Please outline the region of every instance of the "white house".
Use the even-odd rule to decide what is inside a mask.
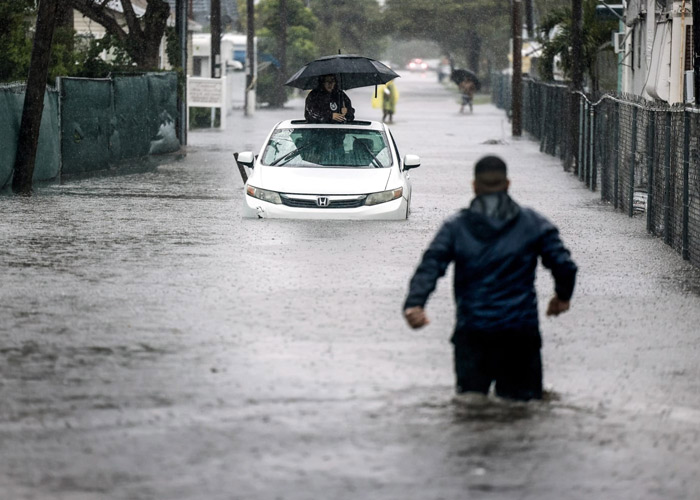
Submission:
[[[693,43],[692,31],[693,19],[690,0],[629,0],[624,11],[624,29],[614,37],[620,55],[622,92],[665,101],[671,104],[687,101],[684,91],[687,84],[692,89],[693,67],[692,55]]]
[[[243,34],[226,33],[221,36],[220,47],[221,62],[223,75],[232,70],[243,70],[246,64],[247,44],[247,36]],[[192,76],[211,76],[211,33],[198,33],[193,36],[192,52],[193,62]],[[254,44],[258,40],[254,39]]]

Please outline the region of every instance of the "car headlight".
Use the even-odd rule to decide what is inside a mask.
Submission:
[[[399,188],[391,190],[375,193],[369,194],[366,199],[365,205],[374,205],[383,203],[391,201],[402,197],[403,188],[399,186]]]
[[[246,189],[246,193],[250,196],[270,203],[277,204],[283,204],[279,193],[272,191],[262,189],[249,185],[248,185]]]

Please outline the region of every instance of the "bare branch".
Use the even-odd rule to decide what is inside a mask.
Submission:
[[[105,7],[109,0],[104,0],[100,3],[97,3],[92,0],[67,0],[65,1],[85,16],[103,26],[108,33],[116,37],[122,42],[126,42],[128,35],[113,16],[109,10]]]
[[[128,28],[130,33],[134,35],[138,38],[141,38],[143,35],[143,31],[137,16],[135,14],[131,0],[121,0],[121,2]],[[149,5],[150,8],[150,2]]]

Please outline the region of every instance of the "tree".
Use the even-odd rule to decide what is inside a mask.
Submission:
[[[137,69],[146,71],[158,68],[160,44],[166,29],[168,18],[170,14],[170,7],[166,0],[147,0],[146,9],[142,16],[138,17],[130,0],[120,0],[123,12],[123,25],[116,12],[110,8],[111,3],[107,0],[64,0],[83,15],[104,27],[106,31],[125,51],[133,61]]]
[[[339,50],[347,54],[357,54],[375,58],[380,58],[386,46],[388,27],[377,0],[311,0],[310,8],[319,21],[318,26],[314,33],[314,41],[319,50],[320,55],[328,55],[337,54]]]
[[[484,60],[491,66],[506,67],[510,26],[510,4],[508,0],[443,0],[439,2],[428,0],[386,0],[387,25],[392,26],[395,33],[404,38],[430,40],[438,43],[442,50],[456,61],[478,73]]]
[[[30,19],[35,14],[34,0],[19,0],[10,2],[0,2],[0,17],[3,21],[0,25],[0,66],[0,82],[23,81],[27,78],[31,56],[32,40],[29,36],[31,24]]]
[[[283,66],[280,61],[279,57],[286,57],[286,66],[292,74],[301,66],[317,57],[317,50],[313,40],[313,34],[318,22],[317,18],[313,14],[304,4],[303,0],[286,0],[285,10],[286,16],[280,16],[280,0],[262,0],[257,4],[255,13],[258,41],[258,51],[261,61],[270,63],[259,73],[257,86],[258,100],[262,102],[266,102],[275,107],[283,106],[286,99],[286,93],[279,92],[280,81],[284,81],[290,75],[286,74],[279,75]],[[286,50],[281,55],[280,25],[284,18],[286,25]],[[245,11],[241,8],[245,2],[239,2],[239,10]]]
[[[555,57],[559,55],[562,69],[566,77],[570,78],[573,65],[571,54],[572,38],[571,9],[566,6],[552,10],[542,21],[540,28],[543,51],[540,63],[540,72],[543,80],[553,80],[553,69]],[[610,40],[610,33],[616,29],[618,21],[612,20],[606,22],[595,18],[596,0],[583,0],[582,34],[583,66],[590,80],[590,90],[599,90],[598,78],[595,69],[598,54]]]
[[[34,168],[40,129],[52,41],[56,20],[56,2],[52,0],[39,0],[35,33],[27,84],[19,133],[12,185],[13,192],[24,195],[31,195]]]

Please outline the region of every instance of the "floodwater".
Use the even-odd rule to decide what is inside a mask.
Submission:
[[[700,497],[700,362],[698,272],[663,243],[645,234],[643,217],[630,219],[602,203],[553,158],[540,154],[537,143],[512,138],[502,111],[478,102],[472,115],[460,115],[456,95],[437,84],[435,75],[405,74],[396,82],[401,95],[392,129],[402,154],[419,153],[424,163],[412,173],[414,200],[408,222],[240,220],[242,182],[230,155],[235,151],[256,149],[276,120],[302,114],[299,99],[281,111],[260,110],[250,119],[235,111],[228,132],[191,131],[186,157],[165,157],[149,168],[39,187],[31,198],[0,196],[0,497],[10,500],[161,499],[516,499],[695,499]],[[570,313],[542,321],[546,400],[517,404],[492,398],[454,398],[449,337],[454,315],[448,272],[427,307],[432,324],[415,332],[404,325],[400,310],[409,279],[422,252],[443,219],[468,202],[472,162],[485,153],[501,154],[509,164],[514,199],[543,212],[558,225],[581,270]],[[370,89],[349,91],[359,117],[379,118],[382,111],[370,108]],[[537,285],[542,307],[553,290],[551,280],[541,268]]]

